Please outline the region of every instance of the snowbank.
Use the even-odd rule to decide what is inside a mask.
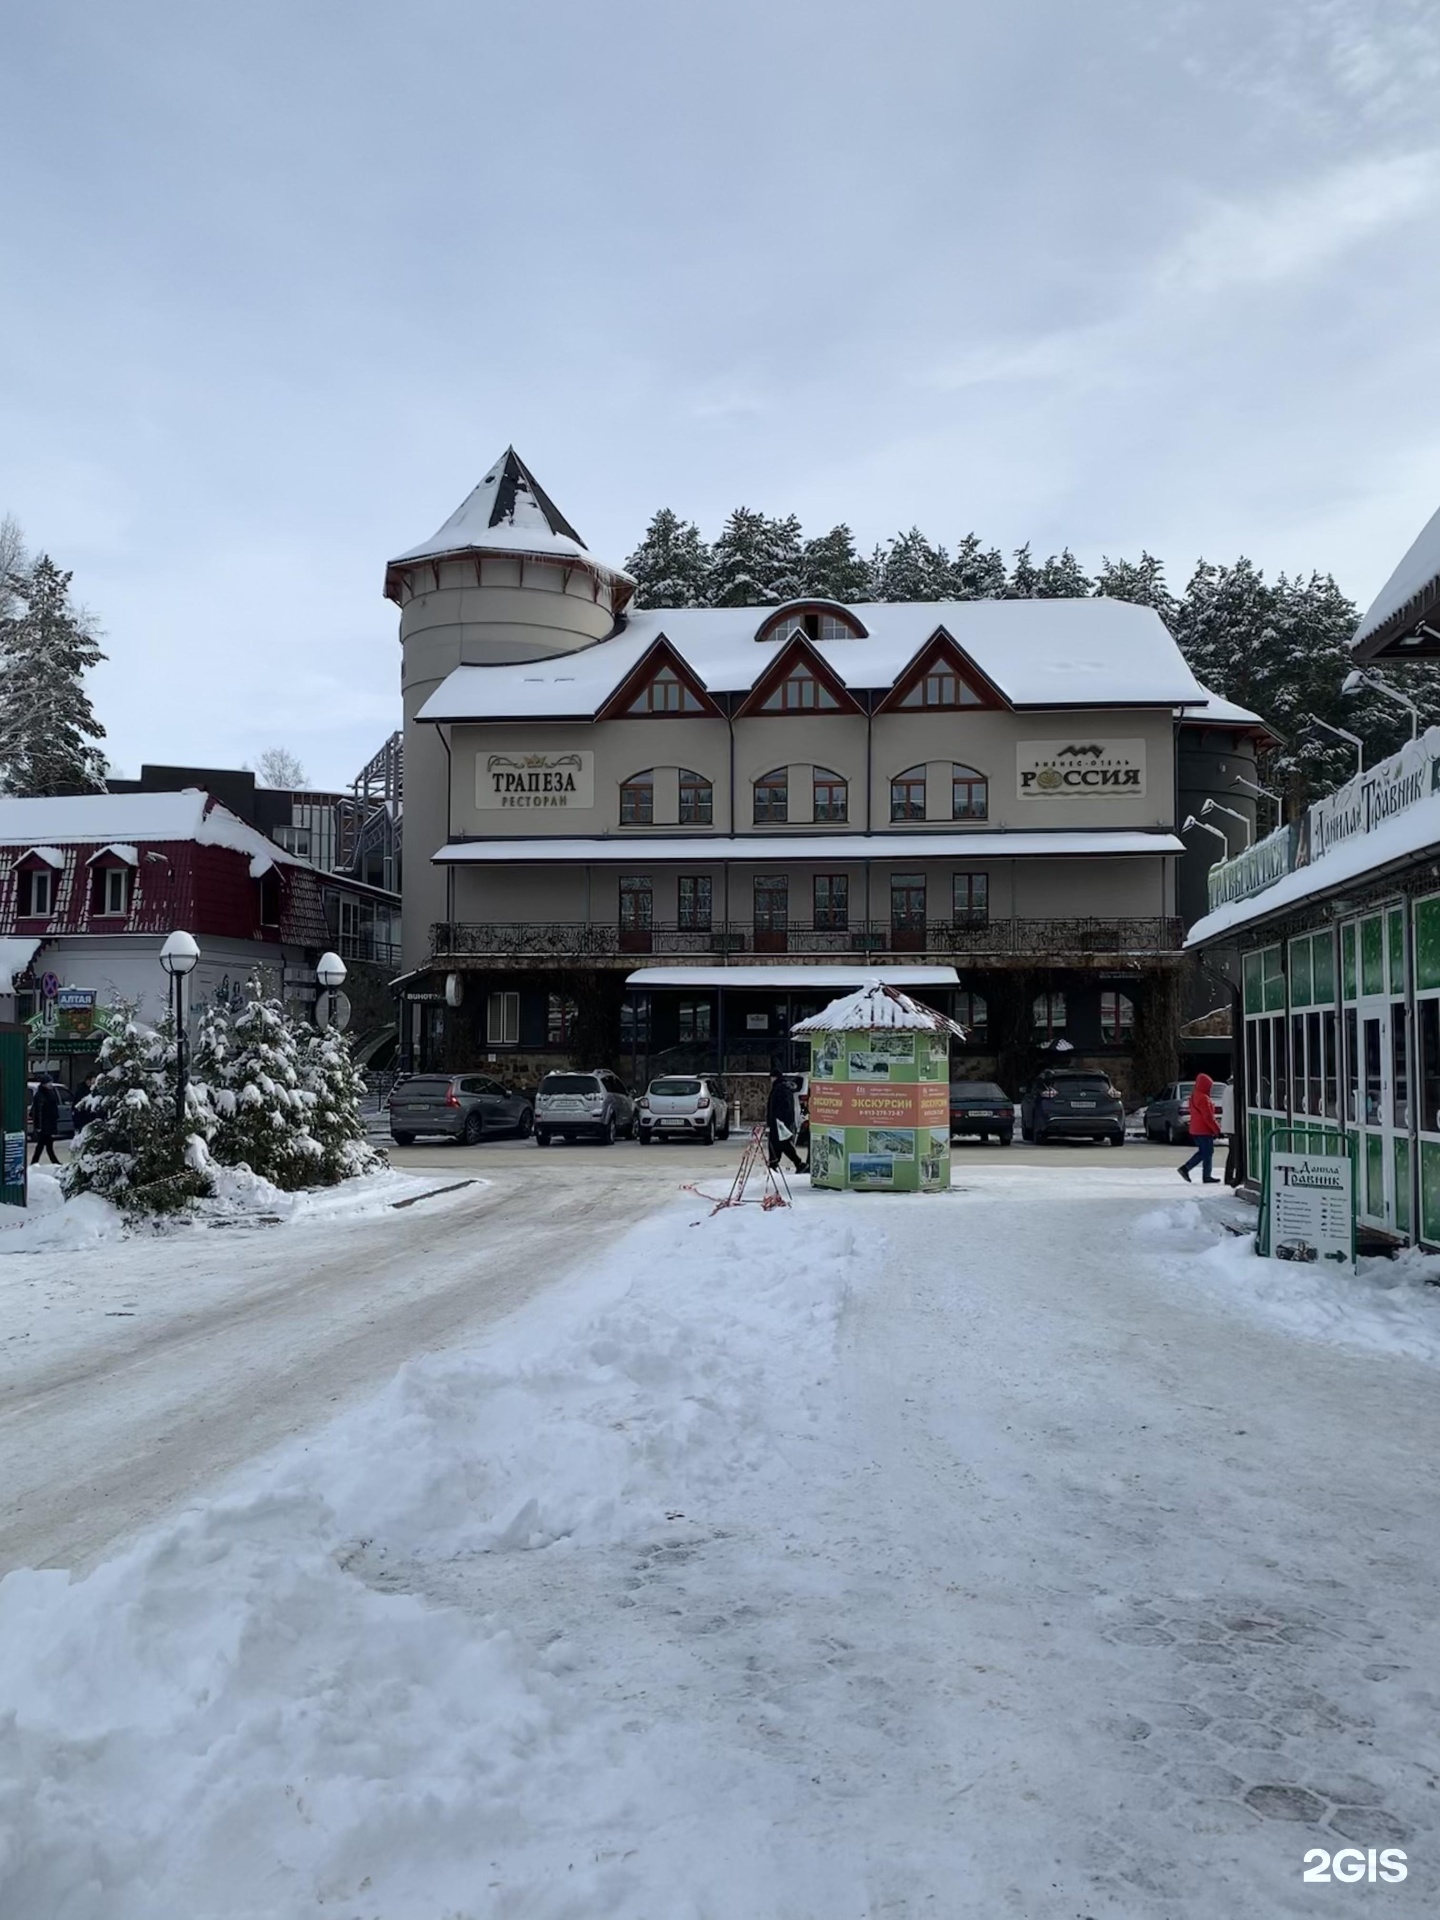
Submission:
[[[599,1269],[518,1315],[477,1353],[410,1365],[381,1398],[252,1472],[230,1495],[171,1524],[78,1584],[62,1572],[16,1572],[0,1583],[0,1720],[14,1716],[0,1751],[0,1911],[88,1920],[153,1920],[156,1913],[299,1916],[324,1905],[348,1914],[514,1913],[549,1920],[634,1912],[635,1872],[604,1851],[617,1809],[653,1811],[659,1855],[683,1850],[685,1883],[710,1886],[719,1904],[667,1903],[672,1917],[761,1912],[767,1897],[753,1882],[776,1843],[762,1795],[730,1812],[722,1792],[704,1831],[664,1831],[669,1774],[696,1764],[682,1729],[667,1760],[624,1758],[623,1731],[562,1680],[574,1657],[564,1641],[527,1647],[499,1611],[481,1616],[442,1603],[444,1570],[462,1556],[559,1556],[625,1541],[675,1553],[752,1511],[758,1489],[789,1474],[788,1452],[813,1430],[841,1310],[860,1258],[850,1225],[807,1198],[790,1213],[731,1212],[709,1219],[675,1208],[631,1234]],[[501,1852],[524,1869],[512,1900],[494,1894]],[[790,1850],[809,1875],[826,1871],[802,1846]],[[404,1562],[409,1592],[392,1591],[391,1567]]]
[[[1227,1232],[1204,1205],[1190,1200],[1140,1216],[1136,1235],[1173,1257],[1177,1281],[1227,1304],[1236,1304],[1301,1336],[1440,1364],[1440,1258],[1411,1249],[1393,1258],[1361,1258],[1354,1276],[1329,1268],[1257,1257],[1252,1239]]]

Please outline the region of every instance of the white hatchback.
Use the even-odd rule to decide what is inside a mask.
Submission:
[[[721,1081],[712,1075],[668,1075],[652,1081],[639,1103],[637,1117],[638,1138],[646,1146],[658,1138],[697,1138],[706,1144],[730,1136],[730,1105]]]

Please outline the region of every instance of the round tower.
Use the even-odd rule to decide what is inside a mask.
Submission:
[[[404,735],[406,860],[403,869],[403,935],[405,968],[420,966],[430,952],[430,925],[445,917],[444,876],[430,861],[446,837],[448,761],[437,729],[414,718],[427,698],[457,666],[517,664],[575,651],[608,636],[635,589],[631,578],[595,559],[511,446],[433,537],[388,562],[384,592],[400,609]]]

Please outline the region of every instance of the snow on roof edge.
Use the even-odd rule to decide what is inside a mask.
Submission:
[[[816,1032],[865,1031],[881,1029],[944,1032],[963,1039],[964,1029],[949,1017],[914,1000],[903,991],[876,978],[857,990],[834,1001],[819,1013],[795,1024],[790,1030],[792,1035]]]

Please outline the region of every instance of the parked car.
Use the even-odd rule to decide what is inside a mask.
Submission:
[[[1021,1105],[1022,1137],[1038,1144],[1060,1138],[1103,1139],[1118,1147],[1125,1142],[1125,1119],[1122,1097],[1104,1072],[1075,1069],[1044,1071],[1024,1092]]]
[[[59,1106],[58,1119],[55,1138],[60,1139],[72,1139],[76,1131],[76,1119],[70,1091],[58,1082],[52,1082]],[[30,1116],[32,1104],[39,1082],[30,1080],[27,1084],[26,1101],[26,1126],[27,1134],[33,1133],[33,1122]]]
[[[647,1145],[659,1138],[698,1138],[706,1145],[730,1137],[730,1103],[723,1083],[718,1077],[702,1073],[697,1075],[670,1075],[654,1079],[637,1105],[637,1131],[640,1142]]]
[[[1145,1109],[1145,1137],[1152,1141],[1162,1140],[1171,1145],[1190,1141],[1188,1122],[1188,1103],[1195,1081],[1187,1080],[1168,1085],[1148,1103]]]
[[[609,1145],[619,1136],[634,1137],[637,1110],[633,1097],[614,1073],[604,1069],[584,1072],[553,1072],[542,1080],[536,1096],[534,1134],[537,1145],[546,1146],[553,1140],[589,1137]]]
[[[951,1082],[949,1091],[950,1133],[952,1139],[976,1135],[983,1141],[994,1135],[1002,1146],[1009,1146],[1013,1140],[1015,1115],[1013,1102],[997,1084],[978,1081]]]
[[[395,1143],[408,1146],[420,1135],[442,1135],[472,1146],[490,1134],[511,1133],[525,1138],[532,1130],[534,1107],[528,1094],[508,1089],[491,1077],[475,1074],[416,1075],[398,1083],[389,1098],[390,1131]]]

